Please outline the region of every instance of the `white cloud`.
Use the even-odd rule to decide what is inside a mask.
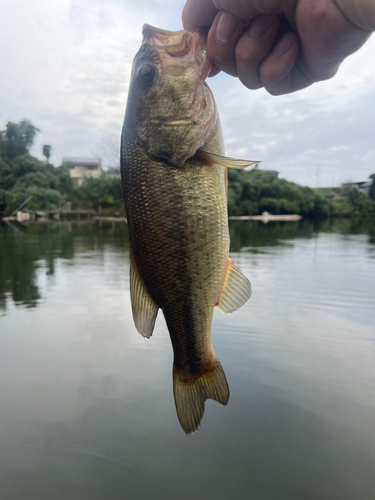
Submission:
[[[336,145],[338,146],[333,146],[329,148],[331,152],[332,151],[339,151],[348,150],[349,148],[348,146],[342,145]]]
[[[115,142],[120,135],[126,102],[132,60],[141,42],[141,27],[145,22],[168,29],[181,29],[180,15],[185,0],[139,0],[135,3],[128,0],[56,0],[52,2],[45,0],[3,0],[0,5],[0,65],[2,72],[0,83],[0,129],[9,120],[31,119],[42,131],[32,152],[40,157],[42,144],[49,143],[54,147],[53,161],[58,164],[64,156],[91,156],[102,141],[112,137]],[[371,62],[375,48],[375,39],[371,38],[359,52],[346,60],[335,78],[288,96],[272,97],[263,90],[248,91],[237,80],[225,75],[220,75],[209,81],[218,104],[228,154],[263,160],[262,167],[278,169],[283,177],[305,184],[316,185],[317,179],[316,170],[320,168],[320,185],[344,182],[348,177],[361,181],[375,171],[373,138],[375,127],[375,69]]]

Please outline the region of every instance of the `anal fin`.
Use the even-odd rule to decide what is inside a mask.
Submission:
[[[136,328],[141,335],[148,338],[151,337],[154,327],[159,307],[150,296],[146,287],[139,273],[132,253],[130,253],[130,291],[133,317]]]
[[[248,279],[244,275],[241,270],[237,268],[232,260],[228,258],[224,282],[221,294],[217,306],[220,311],[226,314],[231,314],[237,310],[248,301],[251,296],[251,285]]]

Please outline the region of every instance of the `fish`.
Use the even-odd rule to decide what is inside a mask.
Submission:
[[[227,208],[227,168],[244,168],[257,162],[225,157],[221,126],[214,97],[206,82],[212,64],[207,51],[207,38],[205,32],[167,31],[145,24],[143,28],[143,41],[133,63],[121,141],[121,183],[128,223],[130,244],[130,291],[133,317],[136,329],[146,338],[151,338],[159,309],[162,310],[169,332],[174,352],[173,375],[173,391],[178,419],[186,434],[194,433],[199,427],[207,399],[212,399],[224,406],[229,402],[229,388],[224,371],[213,349],[211,341],[211,330],[214,307],[229,315],[247,302],[251,295],[251,286],[249,281],[229,257],[229,238]]]

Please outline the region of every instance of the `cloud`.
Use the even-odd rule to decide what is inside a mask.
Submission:
[[[336,146],[332,146],[329,148],[331,152],[332,151],[341,151],[350,149],[347,147],[349,146],[342,145],[338,145]]]
[[[375,164],[373,160],[373,132],[375,128],[375,70],[370,68],[368,63],[375,48],[375,39],[372,38],[364,48],[344,62],[337,76],[332,80],[317,84],[304,91],[286,96],[272,97],[263,90],[249,91],[225,75],[221,75],[210,81],[221,115],[224,134],[226,141],[228,155],[235,155],[240,148],[250,159],[261,152],[262,168],[270,168],[279,170],[282,176],[300,183],[316,186],[318,169],[320,185],[340,184],[349,178],[355,180],[366,180],[369,174],[375,172]]]
[[[0,5],[0,66],[3,70],[0,81],[0,127],[4,128],[6,121],[30,118],[42,131],[32,152],[41,158],[42,145],[49,142],[54,148],[53,162],[59,163],[64,156],[90,156],[96,144],[111,137],[117,141],[121,131],[133,58],[140,45],[142,24],[146,23],[172,30],[181,29],[180,15],[185,0],[141,0],[134,2],[127,0],[56,0],[52,2],[45,0],[3,0]],[[375,125],[375,68],[367,61],[372,61],[375,48],[375,39],[371,38],[363,48],[344,62],[336,77],[289,96],[272,97],[263,90],[248,91],[234,78],[221,74],[209,81],[218,105],[228,154],[262,160],[262,168],[278,169],[285,178],[306,184],[316,185],[317,179],[316,170],[320,169],[320,185],[343,182],[348,179],[364,180],[375,171],[373,140]]]

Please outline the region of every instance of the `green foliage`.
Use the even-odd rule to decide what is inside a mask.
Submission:
[[[113,169],[99,179],[87,178],[81,186],[74,186],[69,171],[74,165],[70,162],[64,162],[59,168],[41,161],[28,154],[38,129],[27,120],[17,123],[8,122],[4,131],[0,131],[0,212],[10,213],[28,197],[33,197],[27,205],[27,209],[49,209],[54,208],[65,200],[70,200],[75,208],[101,210],[102,215],[126,215],[120,192],[120,177],[117,170]],[[267,175],[256,168],[250,171],[228,169],[228,211],[230,215],[255,215],[266,211],[272,214],[284,214],[297,213],[305,217],[375,216],[375,173],[370,177],[372,181],[368,197],[348,183],[342,190],[341,199],[330,199],[331,188],[314,189],[281,179],[273,175]],[[48,160],[51,150],[51,146],[45,145],[43,151]]]
[[[314,189],[296,184],[272,175],[266,175],[261,170],[242,171],[228,169],[228,176],[229,183],[228,192],[228,207],[229,215],[258,215],[265,211],[274,214],[285,214],[296,213],[306,217],[354,216],[375,214],[375,202],[355,188],[346,189],[344,199],[338,200],[329,198],[332,188],[324,188]],[[375,198],[375,174],[372,175],[373,181],[369,193]]]
[[[230,215],[252,215],[259,214],[265,211],[274,214],[281,214],[300,213],[304,215],[326,216],[329,212],[328,204],[322,196],[310,188],[301,186],[295,183],[287,181],[272,175],[267,175],[259,170],[255,169],[251,171],[228,170],[229,187],[228,192],[228,209]]]
[[[62,204],[63,199],[60,193],[53,189],[37,187],[33,186],[25,189],[16,189],[5,192],[5,202],[7,207],[15,208],[23,202],[27,198],[30,196],[34,197],[27,203],[27,208],[30,210],[45,210],[54,209],[56,205]]]
[[[33,197],[27,204],[27,209],[52,209],[63,202],[72,192],[73,184],[69,174],[70,164],[65,164],[59,167],[55,167],[39,160],[28,153],[38,129],[29,122],[24,120],[17,124],[8,121],[5,131],[0,131],[0,212],[9,213],[15,209],[29,196]]]
[[[120,185],[121,181],[120,177],[108,176],[97,179],[89,178],[85,180],[81,186],[74,186],[72,197],[72,201],[76,207],[98,210],[99,206],[104,214],[120,214],[125,215],[123,200],[121,198],[121,189]]]
[[[4,160],[4,159],[0,157],[0,189],[6,190],[11,189],[14,184],[16,180],[16,176],[14,174],[14,169],[12,165]]]
[[[53,209],[65,200],[73,201],[73,208],[93,209],[97,210],[101,206],[102,213],[115,214],[125,214],[123,203],[120,192],[120,177],[111,175],[98,179],[86,179],[82,186],[74,186],[69,171],[74,165],[70,162],[64,162],[61,166],[57,167],[39,160],[28,153],[38,129],[25,120],[17,124],[8,122],[6,130],[0,132],[0,211],[9,214],[28,197],[33,196],[27,205],[27,209],[34,210]],[[44,153],[50,153],[51,148],[43,147]]]
[[[43,145],[43,154],[46,158],[48,163],[51,154],[52,148],[50,145]]]
[[[370,198],[375,200],[375,174],[373,174],[368,177],[372,180],[369,190],[369,194]]]
[[[359,209],[362,205],[365,197],[365,195],[355,188],[353,188],[347,193],[347,197],[350,204]]]
[[[18,123],[8,122],[5,131],[0,131],[0,155],[4,158],[11,160],[21,155],[28,153],[34,141],[35,136],[40,131],[29,120],[23,120]]]

